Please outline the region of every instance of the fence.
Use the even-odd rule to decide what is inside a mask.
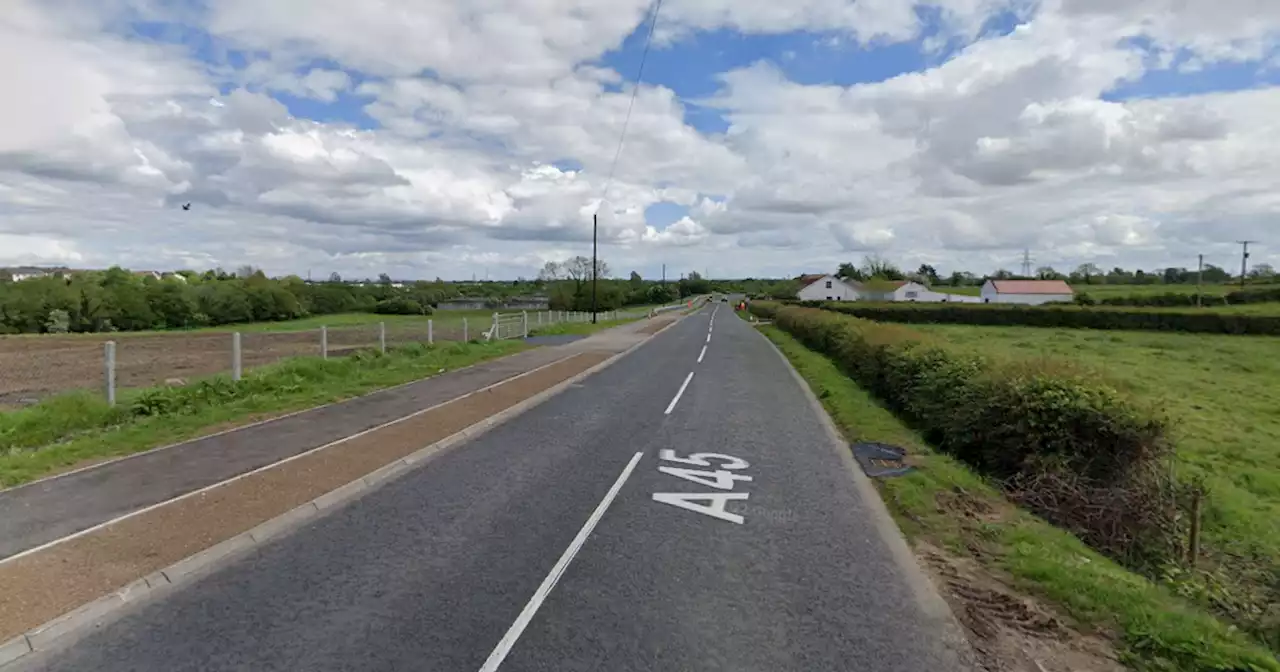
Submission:
[[[341,357],[363,348],[385,349],[409,343],[523,338],[541,326],[592,321],[590,312],[541,311],[494,314],[490,320],[449,316],[411,322],[379,323],[296,331],[138,335],[120,334],[111,342],[99,335],[27,336],[0,339],[0,408],[27,405],[54,394],[77,390],[100,390],[113,404],[118,389],[168,384],[185,384],[188,378],[226,373],[237,380],[245,370],[297,356]],[[600,312],[601,321],[645,317],[644,310]],[[687,306],[682,303],[649,311],[650,315]]]

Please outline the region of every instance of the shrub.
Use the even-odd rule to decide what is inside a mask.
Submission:
[[[976,355],[959,353],[912,330],[800,307],[753,304],[751,309],[759,315],[772,311],[775,324],[809,347],[833,358],[851,377],[920,429],[932,443],[998,481],[1013,500],[1072,532],[1097,549],[1129,565],[1148,569],[1177,557],[1179,535],[1174,483],[1170,479],[1167,462],[1173,455],[1161,418],[1134,405],[1107,383],[1054,362],[1000,363]]]
[[[393,298],[379,301],[375,304],[373,312],[380,314],[415,315],[420,315],[429,314],[430,309],[426,309],[418,302],[414,300],[406,298]]]
[[[910,323],[926,323],[1063,328],[1081,328],[1127,330],[1150,330],[1229,334],[1280,335],[1280,316],[1239,314],[1208,311],[1130,310],[1119,308],[1069,306],[1063,305],[1029,306],[1011,304],[893,303],[850,302],[846,303],[822,303],[824,309],[876,321]]]
[[[1280,287],[1272,287],[1274,288],[1247,290],[1239,290],[1228,293],[1225,298],[1228,303],[1233,305],[1240,304],[1270,302],[1280,302]]]
[[[70,315],[67,310],[55,309],[50,311],[44,325],[47,333],[54,334],[63,334],[68,333],[70,326]]]

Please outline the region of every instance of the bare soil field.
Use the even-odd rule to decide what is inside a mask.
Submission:
[[[216,333],[182,333],[112,339],[108,334],[99,335],[0,337],[0,406],[20,406],[57,393],[80,389],[103,389],[105,384],[104,345],[108,340],[116,340],[116,383],[118,389],[159,385],[172,378],[188,378],[230,372],[232,365],[232,335]],[[320,330],[242,333],[242,366],[246,369],[272,363],[287,357],[321,354]],[[374,325],[328,329],[328,353],[339,356],[363,347],[378,347],[378,328]],[[409,328],[398,326],[387,333],[388,347],[409,342],[427,340],[427,328]],[[435,329],[434,340],[461,340],[461,328]]]

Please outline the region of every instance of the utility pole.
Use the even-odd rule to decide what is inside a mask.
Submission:
[[[662,284],[665,285],[666,281],[666,272],[665,274],[666,268],[666,263],[662,264]]]
[[[1024,278],[1030,278],[1032,274],[1032,261],[1029,248],[1025,248],[1022,261],[1022,274]]]
[[[1247,263],[1249,256],[1248,248],[1249,244],[1260,242],[1253,240],[1236,241],[1242,245],[1242,259],[1240,283],[1241,290],[1245,289],[1247,267]]]
[[[1204,255],[1199,253],[1198,258],[1197,288],[1196,299],[1196,303],[1197,307],[1202,307],[1202,280],[1204,260]]]
[[[592,273],[592,323],[597,324],[597,279],[599,266],[597,258],[598,244],[598,214],[593,214],[593,255],[592,260],[593,264]]]

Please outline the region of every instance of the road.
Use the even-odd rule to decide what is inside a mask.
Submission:
[[[612,366],[511,421],[365,497],[162,600],[143,605],[66,648],[31,657],[21,667],[42,670],[559,670],[904,671],[965,669],[950,622],[893,550],[882,524],[798,383],[767,341],[720,304],[684,319]]]

